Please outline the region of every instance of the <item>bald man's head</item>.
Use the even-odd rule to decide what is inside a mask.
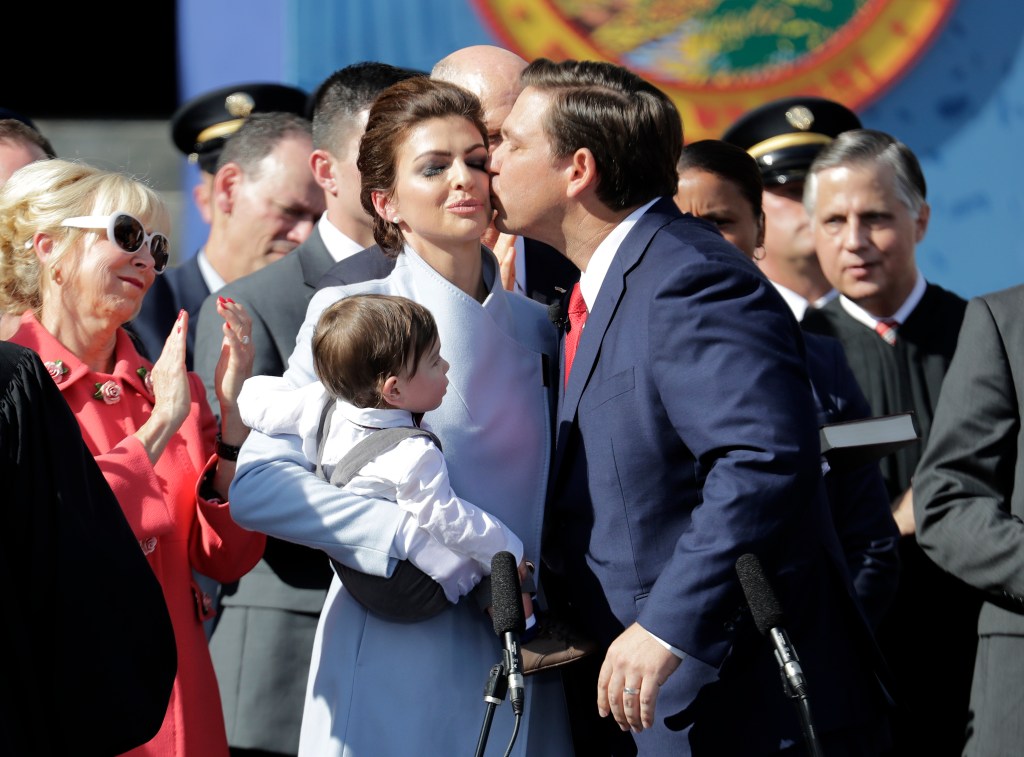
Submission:
[[[500,141],[500,128],[522,89],[519,78],[521,72],[527,65],[527,61],[509,50],[491,45],[477,45],[458,49],[439,61],[432,70],[431,78],[452,83],[471,91],[480,99],[488,132],[489,148],[492,152]]]

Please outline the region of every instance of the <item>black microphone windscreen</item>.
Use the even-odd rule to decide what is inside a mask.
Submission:
[[[736,572],[750,608],[755,625],[762,635],[767,635],[772,628],[780,627],[783,623],[783,613],[779,602],[770,585],[757,556],[749,553],[741,556],[736,563]]]
[[[491,566],[492,621],[495,633],[500,637],[507,632],[525,633],[525,618],[517,563],[513,554],[507,551],[500,551],[493,556]]]

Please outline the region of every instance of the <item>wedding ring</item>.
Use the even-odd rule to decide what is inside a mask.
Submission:
[[[250,338],[248,335],[243,335],[245,336],[242,336],[240,342],[244,345],[246,345],[250,343]]]
[[[630,696],[639,694],[639,689],[631,687],[625,687],[623,691],[625,695]]]

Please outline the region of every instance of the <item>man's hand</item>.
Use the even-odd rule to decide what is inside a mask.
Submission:
[[[908,488],[901,497],[894,502],[892,508],[892,513],[898,527],[901,536],[913,536],[916,532],[916,524],[913,506],[913,499],[912,488]]]
[[[603,718],[612,715],[622,730],[638,732],[653,726],[656,701],[661,687],[682,661],[639,624],[635,623],[628,628],[610,645],[599,675],[597,694],[598,711]]]
[[[492,250],[499,261],[501,279],[503,288],[508,291],[514,291],[516,283],[516,249],[514,244],[517,236],[504,233],[500,233]]]

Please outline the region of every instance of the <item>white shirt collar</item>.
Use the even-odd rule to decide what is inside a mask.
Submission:
[[[368,429],[374,429],[394,427],[406,427],[414,425],[411,413],[406,410],[390,408],[385,409],[377,408],[359,408],[339,398],[336,402],[336,411],[348,421],[358,426]]]
[[[809,308],[819,309],[836,297],[839,291],[833,289],[821,297],[812,302],[788,288],[775,281],[770,281],[782,297],[793,313],[797,321],[801,321]]]
[[[334,261],[338,262],[362,251],[364,247],[346,235],[330,222],[325,211],[318,223],[317,228],[324,244]]]
[[[797,321],[801,321],[810,304],[807,299],[788,288],[775,281],[770,280],[772,284],[789,307]]]
[[[910,294],[903,304],[891,317],[901,324],[906,322],[909,316],[920,302],[925,292],[927,285],[922,273],[918,270],[916,282]],[[871,314],[844,295],[840,295],[840,304],[848,315],[873,330],[880,319]]]
[[[810,303],[811,307],[816,309],[820,309],[839,296],[839,291],[834,288],[829,290],[826,294]]]
[[[226,283],[224,279],[218,274],[208,260],[205,254],[205,247],[197,253],[197,262],[201,276],[206,284],[208,289],[211,293],[215,292],[222,288]]]
[[[605,238],[596,249],[588,262],[586,271],[582,272],[580,278],[580,285],[581,293],[589,311],[592,309],[612,261],[623,240],[646,211],[661,198],[659,197],[640,207],[621,221]]]

